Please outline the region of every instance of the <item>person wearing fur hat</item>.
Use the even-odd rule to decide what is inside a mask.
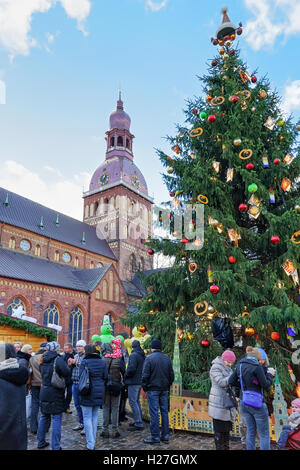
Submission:
[[[291,402],[292,412],[288,419],[288,425],[284,425],[281,433],[277,443],[277,449],[283,449],[285,448],[288,441],[289,434],[295,429],[300,427],[300,398],[297,398]]]
[[[40,370],[42,378],[42,383],[40,391],[40,396],[41,414],[39,422],[37,435],[38,449],[46,448],[50,443],[45,441],[46,434],[52,419],[52,429],[51,446],[52,450],[60,450],[62,413],[66,410],[65,389],[63,388],[56,388],[51,383],[55,362],[55,369],[59,377],[68,378],[70,373],[69,369],[64,360],[58,353],[60,346],[56,341],[47,343],[46,347],[46,351],[41,357]]]
[[[220,355],[212,361],[212,365],[210,370],[211,388],[209,396],[209,405],[208,414],[213,419],[214,437],[216,450],[229,450],[229,438],[232,427],[232,423],[235,419],[235,415],[236,415],[234,407],[230,408],[226,408],[226,404],[228,381],[232,371],[231,367],[236,360],[235,354],[230,350],[225,350],[220,358]]]
[[[270,388],[275,375],[275,370],[269,367],[266,372],[260,363],[264,359],[258,348],[248,346],[246,349],[246,356],[238,362],[235,370],[229,379],[229,385],[240,388],[243,384],[243,389],[252,391],[263,395],[264,390],[268,391]],[[240,393],[241,403],[241,410],[245,418],[247,431],[246,432],[246,450],[256,450],[255,441],[257,431],[260,439],[260,450],[270,450],[269,414],[266,403],[263,401],[261,408],[255,408],[243,403],[243,394],[241,389]]]
[[[14,345],[8,344],[0,344],[0,387],[1,395],[0,406],[0,450],[27,450],[27,436],[26,413],[26,396],[25,385],[29,377],[29,373],[28,369],[20,365],[17,359]]]

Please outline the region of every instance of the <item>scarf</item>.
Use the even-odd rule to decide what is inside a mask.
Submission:
[[[15,358],[10,358],[8,359],[7,359],[2,362],[0,362],[0,370],[3,370],[11,368],[18,368],[19,366],[18,360]]]
[[[112,353],[109,353],[105,355],[105,357],[114,358],[122,358],[121,345],[121,339],[117,338],[112,341],[111,344],[113,351]]]

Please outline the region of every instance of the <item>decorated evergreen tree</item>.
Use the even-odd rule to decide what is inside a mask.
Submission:
[[[300,206],[299,187],[300,163],[297,136],[300,129],[299,123],[293,124],[291,117],[283,118],[278,94],[271,90],[268,78],[249,73],[236,45],[237,37],[242,34],[242,24],[237,28],[231,23],[224,8],[222,24],[212,44],[219,47],[217,55],[210,63],[207,75],[201,78],[204,95],[187,102],[185,124],[177,126],[176,137],[168,137],[173,156],[158,150],[159,158],[167,170],[163,177],[172,199],[167,203],[170,237],[151,241],[150,253],[162,253],[175,259],[171,268],[156,271],[144,278],[148,293],[138,307],[139,313],[127,317],[126,322],[131,326],[144,324],[150,334],[163,340],[166,352],[172,355],[175,321],[177,317],[183,387],[209,393],[208,371],[212,359],[229,346],[241,357],[247,344],[258,344],[266,350],[272,367],[276,367],[282,387],[286,395],[292,397],[295,392],[288,368],[293,350],[292,344],[300,330],[299,283],[297,270],[300,262]],[[199,221],[196,217],[197,209],[201,204],[204,209],[204,239],[198,236]],[[227,336],[227,341],[220,341],[215,329],[220,326],[223,333],[233,332],[234,342]],[[299,366],[293,365],[294,374],[299,378]],[[163,224],[163,211],[158,220]]]

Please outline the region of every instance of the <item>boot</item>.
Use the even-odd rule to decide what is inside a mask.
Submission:
[[[223,444],[222,433],[216,432],[215,431],[214,438],[216,449],[217,450],[223,450]]]
[[[229,432],[224,432],[226,433],[222,433],[223,450],[229,450]]]

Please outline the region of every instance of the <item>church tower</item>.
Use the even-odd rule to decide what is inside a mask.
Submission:
[[[176,320],[175,339],[174,343],[174,347],[173,360],[172,364],[174,372],[174,381],[171,387],[170,391],[171,395],[181,396],[182,394],[182,378],[180,366],[180,355],[178,338],[177,329],[177,318]]]
[[[133,161],[133,142],[134,136],[130,131],[131,118],[124,110],[120,92],[116,110],[109,116],[110,128],[106,133],[107,148],[104,162],[97,168],[92,177],[88,191],[83,194],[84,204],[83,221],[97,227],[97,235],[106,239],[115,255],[119,260],[118,267],[120,278],[125,281],[131,280],[136,271],[152,269],[152,257],[148,253],[148,247],[144,244],[146,239],[152,236],[152,210],[153,200],[148,194],[147,184],[143,175]]]

